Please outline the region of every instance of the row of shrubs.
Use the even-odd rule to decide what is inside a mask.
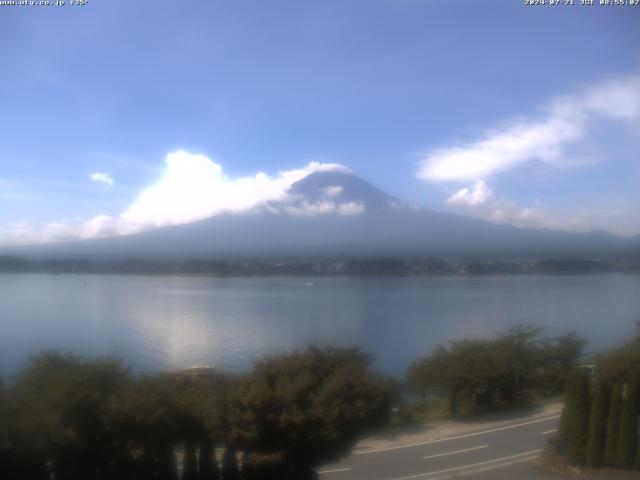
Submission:
[[[615,467],[625,469],[640,469],[640,334],[635,339],[623,346],[598,357],[594,365],[575,369],[568,378],[565,397],[565,404],[558,434],[552,443],[556,450],[567,457],[571,464],[578,466],[601,467]]]
[[[387,381],[370,370],[368,357],[355,349],[310,348],[302,352],[272,356],[258,362],[250,373],[240,377],[210,370],[196,374],[170,373],[142,377],[131,375],[120,362],[108,360],[82,360],[71,355],[48,353],[38,354],[0,395],[0,478],[8,480],[133,479],[209,480],[315,478],[314,467],[349,452],[357,439],[368,430],[386,423],[391,407],[391,395]],[[224,450],[220,467],[216,456],[216,448]]]

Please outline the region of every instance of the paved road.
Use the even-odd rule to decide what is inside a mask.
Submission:
[[[325,466],[319,471],[321,480],[442,480],[450,478],[465,477],[473,480],[490,479],[505,479],[532,480],[557,478],[532,465],[532,461],[537,457],[544,445],[547,438],[555,431],[560,415],[523,418],[502,426],[440,439],[406,445],[397,445],[365,451],[358,451],[337,464]]]

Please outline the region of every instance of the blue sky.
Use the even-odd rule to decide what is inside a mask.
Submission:
[[[526,226],[578,230],[607,229],[624,235],[640,234],[640,7],[524,6],[522,1],[453,1],[405,0],[296,2],[292,1],[151,1],[91,0],[83,7],[0,6],[0,66],[0,244],[58,240],[130,232],[158,225],[186,222],[222,211],[247,209],[266,199],[281,198],[289,182],[314,169],[344,165],[384,190],[416,205]]]

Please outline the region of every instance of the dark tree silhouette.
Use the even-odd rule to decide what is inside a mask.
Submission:
[[[623,393],[624,385],[622,381],[618,381],[615,385],[612,391],[608,418],[607,423],[607,434],[605,452],[605,465],[613,465],[615,464],[618,448],[620,427],[623,399]]]
[[[640,392],[639,386],[635,384],[628,384],[624,396],[623,405],[621,417],[620,428],[616,458],[616,466],[626,469],[631,469],[634,465],[636,452],[638,445],[638,423]]]
[[[581,368],[577,370],[577,376],[574,388],[574,398],[572,404],[572,414],[569,418],[569,427],[570,431],[569,442],[569,458],[574,465],[584,465],[586,462],[586,450],[588,438],[590,399],[589,388],[590,374],[587,369]]]
[[[600,376],[596,376],[592,383],[592,398],[589,425],[589,439],[587,447],[586,457],[587,465],[594,467],[601,467],[604,463],[607,422],[607,413],[608,413],[610,393],[607,387],[608,383]]]

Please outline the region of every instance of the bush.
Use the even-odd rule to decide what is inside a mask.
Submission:
[[[637,331],[635,337],[624,345],[598,356],[596,360],[598,371],[604,377],[616,381],[621,380],[631,384],[636,384],[640,383],[640,320],[637,324]]]
[[[45,470],[45,462],[58,478],[92,478],[117,475],[118,471],[132,460],[126,441],[113,428],[110,406],[117,396],[129,386],[130,378],[125,368],[117,362],[109,360],[82,361],[75,356],[48,352],[33,357],[17,379],[9,398],[13,434],[12,442],[18,458],[23,457],[30,469]]]
[[[274,356],[259,362],[241,387],[239,401],[244,421],[244,431],[240,437],[250,452],[265,455],[280,452],[284,453],[284,461],[295,470],[301,472],[321,463],[333,460],[349,452],[357,440],[363,433],[386,423],[389,419],[391,396],[387,382],[369,369],[369,358],[357,350],[332,348],[310,348],[302,352]]]
[[[315,477],[313,466],[347,453],[363,433],[387,423],[393,392],[389,382],[371,371],[369,357],[357,350],[326,347],[269,357],[257,363],[251,373],[241,379],[213,372],[204,374],[171,373],[133,378],[119,362],[108,360],[85,361],[71,355],[45,353],[34,357],[7,392],[0,390],[0,479],[106,480],[123,478],[177,480],[176,449],[184,448],[183,479],[216,480],[222,474],[224,480],[240,479],[235,446],[249,454],[247,472],[264,477],[302,479]],[[223,442],[226,446],[221,473],[214,458],[215,442]]]

